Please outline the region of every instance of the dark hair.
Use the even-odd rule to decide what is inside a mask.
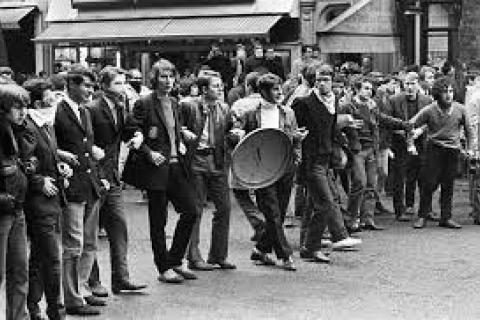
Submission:
[[[452,63],[449,61],[445,61],[445,62],[441,68],[441,73],[442,71],[443,75],[447,75],[454,67]]]
[[[443,76],[438,78],[434,81],[432,88],[432,94],[433,98],[437,101],[441,101],[441,95],[448,87],[452,87],[455,93],[456,89],[456,85],[453,79],[449,77]]]
[[[184,78],[179,81],[179,94],[183,96],[187,96],[190,95],[192,86],[197,86],[197,81],[189,78]]]
[[[363,84],[366,83],[370,83],[373,87],[373,82],[371,78],[365,77],[360,77],[354,81],[354,87],[357,92],[361,90]]]
[[[100,71],[99,76],[99,82],[100,86],[106,86],[108,87],[116,76],[122,74],[126,74],[126,71],[120,68],[119,68],[112,66],[106,66]]]
[[[313,63],[309,65],[308,65],[305,71],[305,78],[308,83],[310,87],[314,87],[316,80],[316,76],[318,72],[322,75],[327,75],[333,77],[334,74],[332,66],[328,64],[317,63]]]
[[[67,78],[66,76],[67,85],[67,89],[69,89],[71,84],[79,85],[83,83],[84,81],[84,77],[88,77],[93,82],[95,82],[95,77],[92,71],[88,68],[87,68],[80,64],[73,64],[67,72]]]
[[[0,116],[4,117],[5,115],[9,113],[12,108],[23,107],[23,108],[30,104],[30,100],[29,95],[27,91],[23,88],[12,81],[9,81],[2,76],[0,79]]]
[[[52,85],[52,89],[61,91],[65,90],[66,86],[67,83],[64,75],[60,74],[53,74],[55,75],[51,75],[50,78],[49,78]]]
[[[263,95],[262,93],[269,92],[275,85],[280,84],[282,83],[282,79],[278,76],[272,73],[266,73],[268,74],[261,75],[258,79],[257,88],[258,86],[258,91]]]
[[[245,80],[246,85],[251,87],[253,92],[256,93],[258,93],[258,80],[260,76],[260,73],[258,72],[251,72],[247,74]]]
[[[30,98],[32,105],[35,101],[39,101],[43,100],[43,95],[46,90],[51,89],[52,89],[52,85],[50,81],[42,78],[34,78],[28,80],[23,84],[23,88],[29,92],[30,94]]]
[[[158,61],[152,66],[151,75],[151,83],[154,89],[158,88],[157,87],[158,82],[158,78],[160,74],[160,72],[165,70],[170,71],[175,75],[176,74],[176,70],[175,65],[168,60],[162,58]]]
[[[219,73],[215,72],[209,72],[201,74],[200,72],[200,76],[197,78],[197,82],[196,82],[199,89],[199,93],[202,94],[204,93],[205,89],[208,89],[211,84],[212,80],[212,78],[217,78],[221,79],[221,77]]]

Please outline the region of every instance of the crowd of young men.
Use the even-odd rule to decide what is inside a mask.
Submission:
[[[403,77],[378,80],[371,76],[339,77],[330,65],[316,61],[300,66],[299,84],[285,97],[283,79],[274,73],[251,71],[245,78],[245,96],[227,105],[222,74],[212,69],[201,70],[196,79],[176,94],[177,72],[172,62],[161,59],[152,66],[152,92],[141,95],[139,82],[133,77],[128,92],[127,73],[120,68],[106,67],[97,75],[81,65],[74,65],[59,79],[32,78],[20,86],[4,76],[0,79],[0,287],[7,283],[7,320],[27,319],[44,319],[38,303],[45,294],[48,319],[65,319],[65,315],[99,315],[109,293],[101,284],[96,256],[100,220],[107,233],[110,249],[112,293],[141,290],[147,286],[130,280],[128,261],[128,231],[122,197],[122,183],[147,191],[151,247],[160,282],[175,283],[198,279],[194,271],[231,270],[237,267],[227,258],[231,208],[230,189],[253,229],[251,260],[262,265],[276,265],[273,251],[284,270],[296,271],[292,248],[285,234],[284,224],[294,181],[303,195],[296,204],[302,218],[300,257],[308,261],[329,263],[331,259],[320,250],[330,242],[334,250],[353,249],[362,243],[350,234],[364,230],[383,230],[374,220],[375,213],[384,206],[379,201],[388,172],[388,158],[393,156],[393,201],[396,220],[409,221],[413,215],[416,184],[420,191],[420,206],[415,228],[424,228],[428,220],[438,220],[441,227],[460,228],[452,219],[453,187],[461,145],[461,130],[465,132],[467,153],[473,158],[478,155],[478,111],[472,101],[469,111],[454,100],[455,81],[444,74],[420,87],[419,80],[426,81],[428,71],[406,73]],[[294,156],[283,176],[269,186],[255,190],[244,189],[230,175],[230,153],[245,135],[259,128],[272,128],[283,131],[290,140]],[[215,204],[208,257],[204,259],[199,249],[201,216],[208,198]],[[170,200],[179,216],[169,249],[165,232]],[[441,215],[438,219],[432,212],[432,194],[441,185]],[[349,202],[342,204],[337,176],[341,178]],[[30,240],[30,254],[27,258],[27,236]]]

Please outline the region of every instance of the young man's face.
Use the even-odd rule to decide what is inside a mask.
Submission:
[[[13,124],[20,125],[25,121],[26,113],[26,108],[22,105],[17,105],[11,108],[10,112],[6,115],[7,120],[11,123]]]
[[[321,95],[329,94],[332,90],[332,77],[329,75],[322,74],[319,72],[317,72],[316,77],[315,86],[319,91]]]
[[[282,87],[280,84],[276,84],[272,87],[271,91],[271,95],[273,102],[277,103],[281,103],[283,100],[283,92]]]
[[[71,83],[70,86],[69,90],[69,94],[74,101],[82,103],[86,103],[89,102],[94,91],[94,84],[92,80],[88,77],[87,76],[83,76],[83,81],[79,84]]]
[[[112,80],[110,83],[109,87],[108,85],[108,90],[113,93],[118,95],[122,95],[125,93],[126,77],[124,74],[117,74]]]
[[[443,90],[440,97],[443,104],[449,106],[452,104],[454,97],[454,90],[452,86],[449,86]]]
[[[157,90],[162,94],[166,94],[170,93],[173,88],[175,81],[175,76],[173,71],[171,70],[165,69],[161,69],[158,74],[157,81]]]
[[[372,97],[372,93],[373,89],[372,84],[368,82],[365,82],[361,84],[361,87],[359,91],[359,96],[363,98],[370,98]]]
[[[434,78],[434,73],[430,71],[427,71],[425,74],[425,82],[429,85],[430,89],[433,85],[435,79]]]
[[[206,93],[205,92],[206,96],[209,100],[218,100],[222,98],[223,96],[223,92],[224,88],[223,83],[221,78],[217,77],[212,77],[210,81],[210,84]]]
[[[418,79],[412,78],[407,78],[405,81],[404,86],[405,84],[405,94],[410,97],[416,97],[417,94],[419,90]]]

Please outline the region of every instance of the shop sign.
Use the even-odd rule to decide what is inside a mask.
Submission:
[[[74,8],[102,8],[114,6],[127,7],[135,6],[139,7],[146,6],[165,6],[208,5],[216,5],[227,4],[244,3],[255,2],[255,0],[187,0],[72,0],[72,4]]]

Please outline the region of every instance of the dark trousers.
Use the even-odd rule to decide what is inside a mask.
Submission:
[[[167,190],[147,190],[148,198],[148,209],[151,243],[154,257],[154,261],[160,274],[164,272],[172,267],[181,265],[189,242],[193,227],[196,221],[197,213],[194,189],[191,181],[187,178],[183,170],[179,164],[170,164]],[[171,246],[168,251],[166,245],[165,227],[167,222],[168,212],[167,205],[170,200],[175,209],[180,215],[175,230]]]
[[[276,256],[280,259],[287,259],[293,252],[286,237],[283,227],[283,223],[288,205],[293,184],[293,178],[294,172],[286,174],[274,184],[265,188],[257,189],[255,192],[259,210],[264,214],[266,223],[266,232],[262,236],[256,247],[260,252],[269,253],[274,249]]]
[[[338,188],[334,179],[333,171],[329,168],[327,159],[323,159],[312,164],[308,178],[308,192],[313,201],[314,211],[308,223],[308,228],[305,239],[305,246],[310,250],[314,251],[319,249],[317,244],[320,244],[322,236],[327,226],[331,234],[333,242],[339,241],[348,237],[348,233],[345,227],[342,213],[340,205],[340,196]]]
[[[254,202],[253,203],[252,197],[249,190],[243,189],[233,189],[233,193],[236,200],[238,204],[244,213],[247,219],[252,227],[257,233],[261,233],[265,228],[265,223],[258,208]]]
[[[419,182],[420,172],[422,165],[423,155],[412,155],[407,153],[407,144],[403,141],[395,141],[392,145],[392,150],[395,156],[392,161],[393,201],[394,210],[397,215],[404,214],[406,207],[413,207],[415,202],[415,191]],[[417,150],[422,153],[423,150]]]
[[[454,182],[457,170],[459,155],[459,149],[445,148],[429,142],[425,154],[426,160],[420,175],[420,200],[419,217],[425,218],[431,212],[432,202],[432,195],[440,184],[441,188],[440,199],[441,215],[441,219],[446,220],[450,219],[452,215],[452,203],[454,187]]]
[[[1,289],[6,281],[6,317],[0,317],[7,320],[25,320],[27,316],[28,273],[27,254],[27,242],[25,216],[22,211],[18,211],[15,215],[5,215],[0,212],[0,287]]]
[[[29,279],[29,289],[27,301],[29,311],[32,313],[39,313],[39,304],[45,292],[47,307],[46,313],[50,319],[64,319],[64,309],[61,294],[61,250],[59,218],[61,211],[38,215],[33,210],[32,218],[28,220],[29,225],[28,227],[30,238]],[[61,201],[57,198],[49,199],[49,201]]]
[[[193,178],[196,194],[197,210],[199,214],[191,235],[190,243],[188,253],[188,260],[192,262],[204,261],[199,249],[200,237],[200,225],[204,205],[207,200],[207,194],[216,207],[213,213],[210,249],[208,259],[209,262],[222,262],[226,260],[228,255],[228,247],[230,216],[231,208],[229,190],[226,173],[222,172],[211,172],[193,171]]]
[[[112,185],[109,191],[101,198],[100,220],[107,233],[110,246],[111,278],[113,284],[120,281],[129,280],[128,263],[127,259],[128,249],[128,232],[122,195],[122,188],[118,185]],[[90,286],[100,282],[99,275],[99,268],[97,258],[93,266],[89,281]]]

